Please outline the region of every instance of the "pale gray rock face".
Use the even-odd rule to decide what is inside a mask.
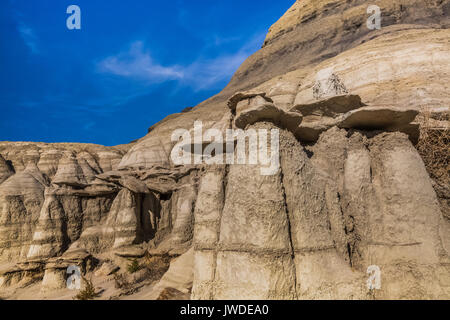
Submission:
[[[65,239],[66,235],[64,231],[66,227],[65,222],[66,224],[65,218],[63,215],[63,208],[55,196],[50,194],[46,196],[34,234],[31,246],[27,255],[27,259],[33,260],[50,258],[57,255],[61,255],[64,251],[64,245],[68,243],[68,239]]]
[[[447,239],[439,235],[441,212],[423,163],[406,135],[398,133],[381,133],[369,138],[357,131],[347,138],[347,132],[335,127],[324,133],[313,149],[312,158],[290,132],[284,130],[280,137],[281,165],[279,174],[269,177],[260,176],[257,166],[234,166],[212,169],[206,172],[200,183],[194,240],[195,260],[193,299],[231,299],[236,296],[251,299],[370,299],[370,293],[366,286],[366,269],[373,264],[383,269],[383,280],[391,282],[377,293],[377,297],[390,299],[447,298],[450,291],[441,283],[448,283],[450,275],[446,266],[449,254],[443,249]],[[414,232],[402,232],[410,229],[409,223],[414,223]],[[417,276],[401,275],[406,271]],[[414,184],[409,193],[409,184]]]
[[[118,191],[110,186],[98,184],[93,186],[89,185],[102,170],[100,163],[104,157],[99,150],[106,150],[110,148],[93,145],[26,143],[0,143],[0,148],[8,160],[1,158],[0,164],[3,178],[6,174],[10,177],[0,184],[0,202],[2,210],[0,227],[3,230],[0,235],[2,240],[0,261],[6,261],[12,258],[44,259],[62,254],[72,242],[78,239],[83,229],[101,222],[111,205],[111,196]],[[111,170],[111,159],[119,157],[119,162],[124,152],[119,148],[112,151],[105,151],[108,155],[106,170]]]
[[[39,282],[44,295],[64,288],[69,264],[79,266],[83,273],[104,279],[116,271],[126,269],[130,259],[165,257],[173,258],[165,275],[138,294],[143,299],[156,299],[171,291],[194,299],[450,299],[450,222],[446,213],[441,210],[432,181],[414,145],[420,131],[416,122],[420,106],[432,106],[437,111],[448,105],[449,58],[448,1],[438,1],[425,5],[419,0],[405,1],[418,9],[399,12],[400,0],[380,2],[386,20],[382,30],[369,34],[364,25],[366,4],[362,2],[333,1],[333,14],[327,9],[330,1],[300,0],[271,28],[263,48],[244,63],[223,92],[188,111],[173,115],[154,125],[146,136],[129,145],[110,147],[82,144],[53,144],[18,142],[0,142],[0,295],[9,288],[26,290],[30,284]],[[261,175],[262,165],[226,164],[176,166],[170,156],[176,142],[170,138],[176,129],[186,129],[192,136],[194,121],[203,121],[203,130],[216,129],[223,134],[228,129],[253,130],[279,130],[279,166],[272,175]],[[381,289],[373,291],[367,288],[367,268],[376,265],[383,275]],[[432,124],[441,131],[449,127],[448,121],[441,120]],[[129,279],[145,281],[147,271],[139,271]],[[195,144],[191,142],[182,147],[192,151]]]
[[[30,162],[24,171],[18,173],[12,176],[0,185],[0,246],[0,260],[7,261],[13,258],[25,258],[27,247],[31,244],[33,228],[39,218],[40,210],[44,201],[44,190],[48,183],[34,163]]]
[[[77,160],[75,155],[71,153],[67,153],[62,159],[59,163],[57,172],[51,182],[58,185],[67,185],[75,187],[82,187],[87,185],[87,181],[83,171]]]
[[[348,139],[345,131],[333,129],[323,135],[314,149],[313,161],[318,168],[326,169],[336,183],[335,190],[341,203],[340,206],[348,249],[348,258],[352,267],[363,271],[370,265],[378,265],[383,271],[385,284],[377,295],[385,298],[394,296],[403,299],[448,297],[448,289],[440,283],[447,283],[449,274],[445,266],[448,254],[442,247],[444,239],[438,233],[441,215],[434,191],[422,161],[406,135],[398,133],[381,133],[372,138],[368,138],[356,132]],[[414,279],[402,274],[406,268],[417,275]],[[331,150],[335,156],[332,160],[327,156]]]
[[[237,296],[243,299],[295,299],[295,274],[293,262],[291,258],[292,249],[289,237],[289,227],[280,172],[272,176],[261,176],[259,166],[237,165],[230,167],[227,177],[228,181],[226,188],[224,205],[220,225],[213,295],[213,299],[231,299]],[[257,125],[250,127],[257,129],[272,128],[272,125]]]

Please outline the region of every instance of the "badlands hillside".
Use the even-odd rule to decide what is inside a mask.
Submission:
[[[187,112],[172,115],[149,128],[147,135],[132,144],[113,147],[71,143],[0,142],[0,299],[71,299],[79,293],[87,293],[91,283],[98,299],[450,299],[450,170],[449,166],[450,48],[450,0],[298,0],[270,29],[262,48],[244,62],[223,91]],[[227,129],[279,129],[279,166],[273,175],[261,175],[264,164],[176,164],[171,156],[174,147],[173,132],[179,129],[194,130],[194,121],[202,121],[203,130],[214,128],[225,135]],[[373,3],[381,9],[381,29],[367,27],[368,7]],[[381,283],[378,288],[368,288],[368,268],[374,266],[380,271]],[[78,277],[72,270],[80,270],[82,291],[67,289],[67,281]],[[193,142],[182,147],[198,156],[199,146]]]

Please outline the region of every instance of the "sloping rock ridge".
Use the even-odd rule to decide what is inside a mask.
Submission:
[[[68,289],[69,267],[78,267],[83,278],[90,277],[101,291],[99,298],[181,299],[450,299],[450,216],[448,203],[450,186],[448,175],[437,182],[432,179],[416,147],[422,133],[418,120],[426,108],[448,115],[450,104],[450,0],[381,0],[376,2],[382,13],[382,29],[372,31],[366,26],[368,3],[361,0],[298,0],[270,30],[262,48],[246,60],[222,92],[193,108],[171,116],[152,126],[146,136],[131,144],[113,147],[78,144],[52,144],[20,142],[0,142],[0,297],[13,299],[28,298],[71,298],[75,293]],[[201,154],[208,148],[205,143],[189,142],[181,147],[191,159],[201,159],[188,164],[174,163],[173,152],[178,143],[171,136],[180,128],[195,136],[195,124],[200,121],[202,126],[224,136],[230,129],[278,133],[269,144],[258,141],[258,152],[270,154],[277,143],[276,170],[269,175],[263,175],[266,163],[206,163]],[[375,288],[368,286],[369,270],[374,267],[380,271],[381,285]],[[231,146],[233,152],[240,147],[235,138],[218,141],[205,134],[204,141]],[[433,130],[449,132],[449,116],[436,122]],[[216,148],[215,156],[229,156],[222,148]],[[249,158],[255,149],[244,147],[244,155]]]

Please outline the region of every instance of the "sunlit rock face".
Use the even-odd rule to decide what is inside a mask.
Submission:
[[[41,281],[42,292],[65,289],[66,269],[71,264],[79,266],[83,274],[111,276],[113,270],[126,270],[130,259],[172,259],[156,281],[135,287],[135,298],[157,299],[172,293],[174,297],[197,299],[450,299],[450,223],[441,179],[437,199],[436,187],[415,147],[420,134],[418,122],[424,107],[448,113],[450,69],[449,1],[388,0],[376,1],[382,12],[381,30],[367,29],[367,2],[360,0],[297,1],[279,21],[272,26],[261,49],[245,61],[223,91],[190,110],[170,116],[151,127],[147,135],[128,145],[109,147],[82,144],[0,143],[0,264],[16,263],[0,269],[0,291],[21,286],[26,292],[28,284]],[[194,124],[200,121],[205,134],[209,128],[225,137],[228,129],[277,133],[277,141],[257,141],[258,146],[244,145],[245,156],[250,157],[252,152],[275,153],[275,168],[267,175],[266,163],[208,163],[204,162],[177,165],[171,156],[178,141],[172,138],[176,130],[183,129],[191,137],[195,136]],[[202,142],[187,141],[182,149],[194,160],[213,140],[202,135]],[[381,286],[375,290],[368,288],[369,268],[381,271]],[[432,123],[435,129],[448,130],[450,117],[442,117]],[[219,141],[236,152],[241,147],[235,138]],[[131,277],[135,281],[150,276],[141,270]],[[214,156],[228,156],[228,150],[220,149]],[[113,278],[100,278],[102,284]]]
[[[44,177],[35,164],[30,163],[24,171],[14,174],[0,185],[0,203],[1,207],[0,216],[0,224],[1,260],[7,261],[13,258],[21,257],[25,257],[27,248],[31,244],[33,228],[39,218],[39,213],[44,201],[44,191],[47,183]]]

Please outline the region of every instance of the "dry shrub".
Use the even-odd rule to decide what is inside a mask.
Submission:
[[[85,283],[84,288],[73,298],[76,300],[92,300],[96,298],[98,294],[97,293],[95,288],[91,280],[89,280],[83,277],[83,282]]]
[[[131,292],[135,287],[137,283],[144,281],[148,284],[161,279],[162,277],[167,271],[170,265],[171,257],[168,255],[164,255],[152,256],[147,252],[144,258],[140,262],[136,259],[131,261],[131,263],[127,266],[127,270],[130,274],[134,274],[134,277],[123,273],[121,274],[118,273],[114,274],[115,288],[117,289],[121,289],[127,292]],[[144,269],[146,271],[141,274],[137,274],[137,272]]]
[[[450,170],[449,166],[450,154],[450,130],[447,128],[435,128],[433,122],[438,121],[449,122],[449,114],[443,114],[433,115],[429,110],[425,110],[422,114],[420,121],[420,138],[417,147],[432,178],[441,180],[443,179],[449,182],[449,178]]]
[[[148,253],[147,253],[144,258],[142,266],[148,270],[149,278],[147,278],[151,281],[155,281],[160,280],[167,271],[169,269],[171,258],[169,255],[165,254],[164,255],[152,256]]]
[[[419,119],[420,127],[420,137],[417,146],[417,148],[424,162],[428,172],[435,183],[434,187],[437,193],[441,203],[444,215],[450,218],[450,214],[449,210],[450,206],[450,132],[449,128],[450,116],[450,112],[434,113],[427,109],[424,109]]]
[[[124,274],[120,274],[116,273],[114,275],[115,287],[116,289],[120,289],[129,290],[132,286],[132,284],[128,281],[126,276]]]
[[[142,267],[137,259],[133,259],[135,260],[131,260],[127,267],[128,272],[131,274],[135,273],[140,270],[143,269],[143,265]]]

